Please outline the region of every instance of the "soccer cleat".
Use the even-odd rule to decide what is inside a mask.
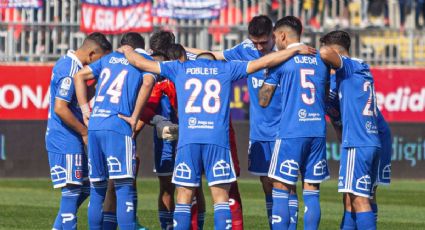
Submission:
[[[139,230],[150,230],[146,227],[145,227],[139,223],[138,219],[136,222],[136,229]]]

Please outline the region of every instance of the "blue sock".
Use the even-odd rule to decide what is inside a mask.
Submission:
[[[273,188],[272,193],[273,200],[272,217],[272,229],[275,230],[287,230],[289,226],[290,217],[289,210],[289,201],[288,199],[289,195],[289,191]]]
[[[114,181],[116,193],[117,203],[117,220],[120,230],[134,230],[136,226],[135,215],[135,208],[133,198],[134,190],[133,179],[118,179]]]
[[[304,190],[303,193],[303,198],[305,206],[304,221],[304,228],[305,230],[314,229],[318,229],[319,227],[320,220],[321,216],[320,199],[320,191],[318,190]]]
[[[94,182],[91,184],[90,191],[90,201],[88,209],[88,221],[90,230],[98,230],[102,229],[103,223],[103,203],[106,195],[107,185],[107,181],[102,181],[100,182]]]
[[[191,205],[189,204],[176,204],[174,212],[174,217],[173,215],[174,221],[174,230],[188,230],[191,226]]]
[[[133,198],[134,210],[134,214],[136,222],[137,222],[137,214],[138,200],[136,187],[135,187],[133,183],[133,188],[131,192],[132,198]]]
[[[163,211],[159,211],[159,217],[160,225],[162,230],[172,229],[173,223],[173,212]]]
[[[203,230],[203,228],[205,220],[205,212],[198,212],[197,220],[198,224],[198,230]]]
[[[218,203],[214,204],[214,229],[221,230],[227,229],[231,229],[232,225],[231,213],[230,209],[229,204],[228,202],[220,202],[222,203]]]
[[[343,230],[355,230],[356,228],[356,214],[348,211],[345,211],[341,222],[340,229]]]
[[[270,229],[272,228],[271,222],[272,218],[272,212],[273,202],[273,198],[271,194],[266,194],[265,197],[266,202],[266,206],[268,221]]]
[[[356,223],[357,229],[362,230],[376,230],[376,223],[374,213],[371,211],[367,211],[369,212],[362,212],[356,213]]]
[[[117,228],[117,220],[116,213],[114,212],[104,212],[103,215],[103,230],[116,230]]]
[[[55,221],[53,225],[52,230],[62,230],[62,218],[60,214],[60,210],[59,208]]]
[[[62,197],[61,201],[60,210],[62,221],[62,228],[67,229],[77,229],[77,215],[78,203],[78,199],[81,193],[81,186],[68,186],[70,187],[66,187],[62,188]]]
[[[81,193],[78,199],[78,207],[80,207],[83,202],[89,197],[90,193],[90,184],[87,180],[87,182],[84,182],[83,186],[81,188]]]
[[[378,219],[378,207],[377,203],[370,203],[372,210],[373,214],[374,212],[375,217],[375,221],[379,220]]]
[[[290,194],[289,197],[289,207],[290,219],[289,230],[295,230],[297,229],[298,215],[298,199],[297,194]]]

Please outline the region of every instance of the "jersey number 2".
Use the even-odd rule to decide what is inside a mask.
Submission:
[[[115,104],[119,103],[120,97],[122,93],[122,87],[126,76],[128,72],[127,70],[122,70],[110,85],[106,91],[106,94],[110,95],[110,102]],[[102,91],[104,86],[105,86],[109,79],[111,75],[111,71],[107,68],[106,68],[104,69],[103,69],[100,75],[101,82],[99,88],[98,93],[96,97],[96,101],[101,103],[104,99],[103,93]]]
[[[220,108],[220,99],[219,94],[221,90],[221,86],[218,80],[212,79],[206,81],[204,87],[205,94],[202,100],[202,106],[195,106],[194,103],[201,92],[202,88],[202,82],[198,79],[192,78],[187,80],[185,84],[185,90],[190,90],[194,85],[194,88],[186,104],[185,109],[185,113],[200,113],[202,109],[208,113],[217,113]],[[211,100],[213,100],[213,105],[209,105]]]
[[[362,113],[365,116],[373,116],[377,114],[377,110],[376,101],[375,91],[373,86],[371,83],[371,82],[366,81],[363,86],[363,91],[365,92],[369,91],[369,97],[365,106]]]

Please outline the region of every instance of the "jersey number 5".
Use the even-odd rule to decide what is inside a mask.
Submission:
[[[122,93],[122,87],[126,76],[128,72],[127,70],[122,70],[112,82],[106,91],[106,94],[110,95],[110,102],[115,104],[119,103],[120,97]],[[96,101],[101,103],[104,99],[104,92],[102,92],[103,88],[107,84],[109,79],[111,75],[111,73],[110,69],[106,68],[104,69],[103,69],[100,75],[101,82],[99,88],[98,93],[96,97]]]
[[[315,100],[315,93],[316,91],[315,86],[312,82],[308,81],[306,76],[309,75],[314,75],[315,72],[314,69],[301,69],[300,72],[301,83],[301,87],[305,89],[310,89],[310,93],[311,97],[307,97],[309,96],[305,93],[302,93],[301,95],[302,99],[305,104],[310,105],[314,104]]]
[[[185,113],[200,113],[202,108],[206,113],[217,113],[220,108],[220,99],[219,94],[221,90],[221,86],[218,80],[214,79],[210,79],[205,82],[204,88],[205,94],[202,100],[202,106],[195,106],[194,103],[201,92],[202,88],[202,82],[198,79],[192,78],[187,80],[185,84],[185,90],[190,90],[194,85],[194,88],[186,104],[185,109]],[[211,100],[213,100],[213,105],[209,105]]]

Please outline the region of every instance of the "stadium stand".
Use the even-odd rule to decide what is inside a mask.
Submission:
[[[295,15],[301,18],[306,27],[304,42],[318,46],[321,34],[336,28],[346,29],[354,32],[353,52],[355,56],[365,59],[373,65],[406,65],[413,66],[425,63],[425,45],[423,40],[424,32],[420,30],[425,23],[425,10],[424,1],[384,0],[369,1],[365,0],[302,0],[298,1],[290,0],[245,0],[241,1],[227,0],[227,6],[220,10],[220,16],[216,19],[198,19],[194,20],[153,17],[153,29],[167,29],[173,31],[177,36],[177,40],[184,45],[206,49],[223,49],[231,47],[241,41],[246,35],[246,28],[249,21],[254,15],[261,14],[269,15],[275,20],[285,15]],[[76,49],[86,35],[80,31],[81,12],[81,0],[46,0],[40,8],[0,8],[0,62],[20,61],[43,62],[55,60],[69,49]],[[109,35],[115,48],[118,43],[120,35]],[[153,9],[160,4],[161,0],[153,0]],[[144,33],[145,38],[148,39],[148,33]]]

